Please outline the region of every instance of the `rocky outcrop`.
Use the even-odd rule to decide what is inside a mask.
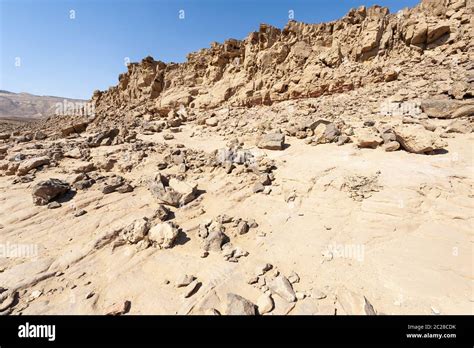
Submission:
[[[127,72],[120,75],[118,85],[106,91],[95,91],[93,98],[98,122],[117,117],[132,122],[134,118],[147,115],[167,116],[170,110],[185,107],[192,109],[208,109],[228,104],[234,106],[250,106],[271,103],[284,100],[319,96],[350,91],[369,84],[397,80],[399,73],[393,67],[402,64],[401,60],[419,56],[422,52],[440,48],[445,52],[455,48],[449,45],[456,44],[465,50],[467,45],[472,45],[472,33],[469,28],[472,9],[467,6],[465,0],[423,0],[417,7],[403,10],[396,14],[390,14],[387,8],[378,6],[355,8],[340,20],[321,24],[309,24],[290,21],[282,30],[265,24],[261,25],[258,31],[251,33],[243,40],[230,39],[221,44],[215,43],[209,48],[189,54],[187,62],[181,64],[165,63],[147,57],[140,62],[129,64]]]

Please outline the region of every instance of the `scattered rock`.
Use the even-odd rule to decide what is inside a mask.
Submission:
[[[225,314],[230,315],[257,315],[256,309],[254,304],[248,300],[238,295],[232,293],[228,293],[227,298],[226,309]]]
[[[149,185],[149,189],[154,196],[164,204],[170,205],[176,207],[180,207],[186,205],[197,197],[197,184],[192,184],[172,178],[170,179],[158,173]]]
[[[383,140],[374,130],[366,128],[357,129],[355,133],[356,137],[356,145],[360,148],[370,148],[374,149],[378,147],[383,141]]]
[[[20,164],[17,170],[17,175],[21,176],[26,174],[31,170],[43,165],[46,165],[50,163],[50,161],[49,157],[45,156],[41,157],[39,157],[26,160],[20,163]]]
[[[107,315],[116,316],[125,314],[129,312],[131,307],[131,302],[127,300],[126,301],[112,304],[106,309],[104,314]]]
[[[419,154],[427,154],[432,152],[435,150],[443,149],[447,145],[444,141],[435,134],[426,130],[422,125],[411,124],[407,125],[399,126],[394,128],[394,132],[402,148],[409,152]]]
[[[52,178],[48,180],[40,182],[34,186],[32,194],[33,198],[34,205],[45,205],[49,203],[53,199],[65,193],[70,190],[70,186],[67,182],[57,179]]]
[[[279,275],[274,279],[270,282],[269,286],[273,293],[277,294],[288,302],[295,302],[296,300],[296,295],[291,284],[287,278],[282,275]]]
[[[178,287],[178,288],[187,286],[193,282],[196,278],[194,275],[184,274],[183,274],[177,279],[176,283],[176,287]]]
[[[126,241],[132,244],[135,244],[143,240],[146,236],[150,228],[150,223],[146,219],[142,218],[136,220],[126,227],[121,231],[122,238]]]
[[[267,294],[263,294],[258,298],[257,302],[258,312],[262,315],[268,313],[272,311],[274,307],[274,303],[272,298],[271,295]]]
[[[163,222],[152,227],[149,231],[148,236],[150,241],[161,248],[171,248],[174,244],[179,234],[179,229],[174,223],[170,222]]]
[[[61,207],[61,204],[55,201],[54,201],[50,203],[49,203],[47,207],[49,209],[56,209]]]
[[[273,150],[283,150],[284,148],[285,138],[284,134],[278,133],[271,133],[263,136],[263,137],[258,144],[258,147],[262,149]]]
[[[196,280],[195,280],[186,286],[184,293],[184,298],[188,298],[195,294],[197,292],[201,285],[201,283]]]

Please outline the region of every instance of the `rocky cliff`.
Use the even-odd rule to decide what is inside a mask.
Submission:
[[[119,84],[104,92],[96,91],[93,97],[99,121],[109,117],[129,119],[146,114],[165,116],[170,110],[183,106],[192,109],[211,109],[225,105],[240,106],[268,105],[278,101],[302,98],[315,97],[353,90],[371,84],[396,80],[408,61],[410,69],[415,70],[425,52],[434,51],[447,55],[457,52],[471,54],[465,58],[472,60],[473,34],[473,2],[462,0],[424,0],[413,9],[405,9],[395,14],[390,14],[388,9],[379,6],[354,8],[343,18],[333,22],[318,24],[309,24],[290,21],[283,30],[264,24],[260,25],[259,31],[250,33],[244,40],[229,39],[222,44],[213,43],[210,48],[189,54],[185,63],[177,64],[167,64],[148,56],[140,62],[130,64],[126,73],[119,75]]]

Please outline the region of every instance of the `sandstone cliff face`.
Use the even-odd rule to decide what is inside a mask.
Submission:
[[[352,9],[343,19],[329,23],[309,24],[290,21],[283,30],[265,24],[242,41],[231,39],[221,44],[214,43],[210,48],[189,54],[187,62],[180,64],[165,64],[148,56],[140,62],[130,64],[126,73],[120,75],[118,85],[104,92],[96,91],[93,97],[99,121],[109,117],[131,119],[135,116],[147,114],[165,116],[170,110],[185,106],[192,109],[212,109],[223,105],[240,106],[268,105],[278,101],[301,98],[315,97],[352,90],[369,84],[397,80],[399,72],[397,67],[431,50],[439,49],[447,54],[458,51],[471,52],[473,43],[472,23],[473,1],[457,0],[423,0],[417,7],[390,14],[387,8],[377,7]]]

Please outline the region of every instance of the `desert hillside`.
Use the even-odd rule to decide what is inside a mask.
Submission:
[[[312,24],[291,21],[282,29],[263,24],[243,40],[230,40],[190,54],[186,63],[169,64],[146,57],[119,76],[118,85],[92,95],[94,114],[52,117],[21,125],[0,123],[0,314],[325,314],[473,314],[473,154],[474,78],[473,1],[460,0],[422,0],[418,6],[392,14],[384,7],[357,8],[336,22]]]
[[[85,101],[75,99],[47,96],[39,96],[26,93],[15,93],[3,90],[0,90],[0,120],[23,121],[32,121],[52,116],[63,109],[64,101],[71,103],[81,103]]]

